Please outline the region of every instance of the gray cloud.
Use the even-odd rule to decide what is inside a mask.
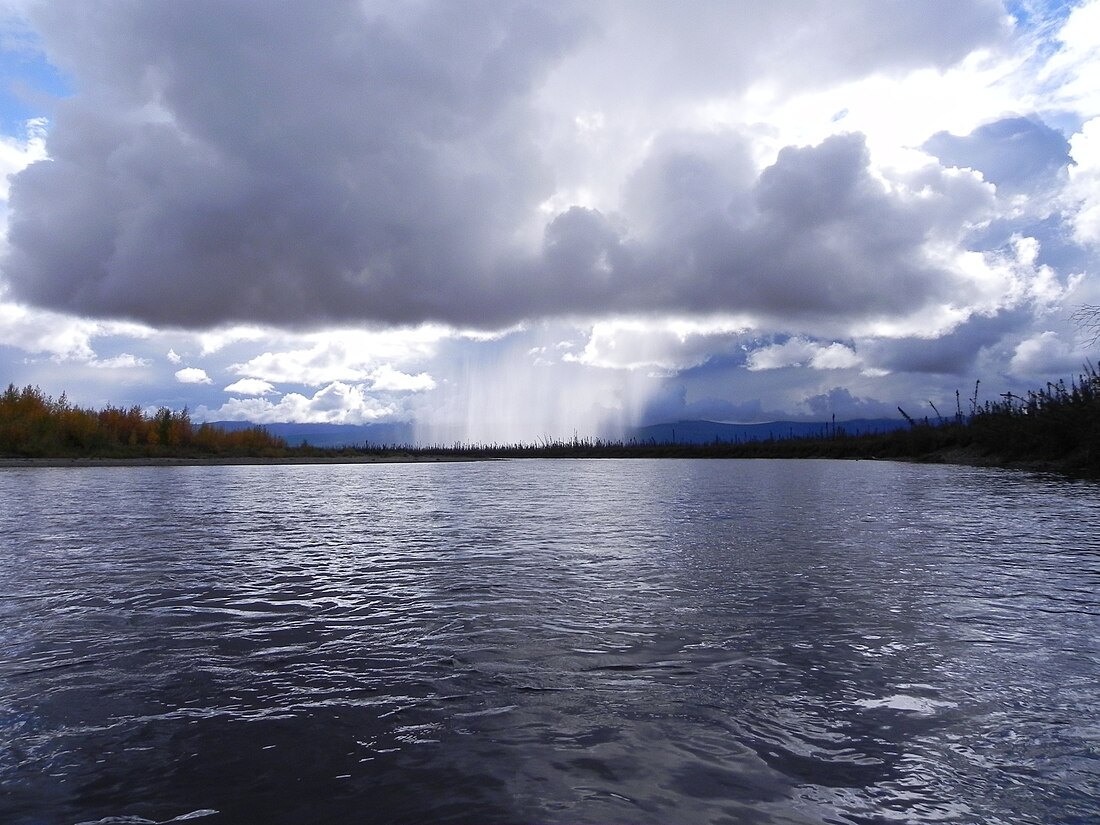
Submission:
[[[966,56],[973,48],[1007,43],[1009,29],[1002,4],[996,0],[927,0],[917,3],[852,0],[840,4],[809,0],[786,0],[780,4],[704,0],[692,3],[689,13],[679,4],[665,0],[614,0],[588,4],[599,32],[551,82],[562,85],[583,102],[605,100],[609,96],[645,107],[651,100],[683,95],[704,96],[742,90],[764,77],[783,89],[815,87],[875,72],[892,73],[926,65],[945,68]]]
[[[927,196],[918,198],[889,193],[868,171],[869,156],[861,135],[832,136],[816,147],[789,147],[753,182],[729,172],[741,166],[727,157],[678,151],[653,155],[634,178],[635,189],[655,192],[648,222],[651,232],[635,242],[606,236],[600,262],[628,261],[635,269],[611,280],[647,286],[623,303],[656,297],[660,305],[688,311],[747,310],[789,318],[793,316],[851,318],[872,314],[893,315],[908,313],[945,294],[952,280],[924,251],[928,239],[953,237],[970,220],[981,218],[991,196],[975,179],[923,172],[918,183]],[[715,192],[715,181],[726,181],[724,198]]]
[[[1020,309],[987,316],[975,315],[949,333],[933,339],[917,338],[881,339],[859,343],[859,353],[867,360],[868,365],[896,372],[962,376],[971,373],[982,349],[994,345],[1008,334],[1024,329],[1030,314]]]
[[[50,161],[32,165],[12,179],[6,282],[17,299],[78,314],[196,327],[250,320],[289,325],[358,320],[404,323],[431,319],[489,326],[532,316],[610,311],[751,310],[763,314],[845,318],[906,313],[942,295],[950,280],[924,252],[925,241],[952,233],[984,209],[985,195],[977,182],[930,173],[921,200],[888,191],[869,174],[867,150],[860,135],[835,136],[815,147],[789,147],[758,177],[739,136],[665,136],[633,176],[622,216],[576,207],[549,220],[541,250],[523,250],[514,239],[554,189],[553,169],[538,140],[546,112],[536,103],[547,78],[588,66],[594,87],[607,91],[625,78],[622,64],[601,68],[592,51],[608,40],[657,31],[653,18],[669,19],[670,42],[705,57],[682,70],[732,89],[755,72],[795,80],[808,73],[839,77],[923,65],[943,66],[1004,35],[997,2],[949,3],[953,26],[922,38],[937,16],[926,7],[875,2],[782,4],[777,12],[715,2],[687,16],[664,4],[539,5],[517,2],[387,4],[369,12],[350,0],[296,6],[226,0],[180,3],[41,3],[32,14],[53,61],[73,76],[76,94],[59,106],[49,136]],[[657,59],[639,69],[639,89],[657,95],[657,76],[645,78]],[[723,31],[744,50],[714,42]],[[703,71],[714,60],[724,72]]]
[[[10,240],[13,250],[4,270],[17,295],[41,304],[82,313],[129,316],[155,322],[201,325],[238,317],[284,322],[360,316],[412,321],[484,297],[475,282],[524,215],[549,191],[550,174],[534,151],[535,123],[526,97],[549,64],[582,33],[564,5],[547,10],[507,3],[399,5],[397,18],[363,14],[353,2],[327,2],[304,7],[236,2],[181,4],[54,4],[39,6],[35,20],[59,61],[75,74],[78,94],[59,108],[49,139],[50,162],[30,166],[12,182]]]
[[[1051,186],[1058,174],[1072,162],[1069,143],[1063,134],[1036,119],[1024,117],[1011,117],[981,126],[964,137],[944,132],[935,133],[922,147],[947,165],[972,168],[981,172],[985,179],[1010,193],[1030,192]]]
[[[846,388],[836,387],[825,393],[806,398],[805,404],[813,417],[824,418],[835,415],[838,420],[865,418],[896,417],[897,406],[871,398],[856,397]]]

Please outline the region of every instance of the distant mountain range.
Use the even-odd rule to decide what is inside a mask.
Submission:
[[[717,442],[739,442],[829,435],[832,431],[833,424],[822,422],[786,421],[746,424],[693,420],[658,424],[635,428],[625,434],[623,441],[666,443],[705,444]],[[278,423],[259,425],[250,422],[232,421],[209,422],[229,431],[261,426],[271,434],[283,438],[289,446],[310,445],[323,448],[351,446],[391,446],[412,444],[414,440],[414,426],[408,422],[347,425],[316,423]],[[874,419],[856,419],[836,423],[836,429],[851,435],[860,435],[887,432],[908,426],[903,419],[878,418]]]
[[[289,446],[299,446],[305,443],[315,447],[332,448],[351,446],[391,446],[412,444],[414,440],[413,424],[406,422],[369,424],[363,425],[344,425],[320,423],[285,423],[257,424],[245,421],[214,421],[209,424],[231,431],[261,426],[270,434],[284,439]]]
[[[651,425],[634,429],[628,438],[640,442],[704,444],[719,442],[729,443],[775,439],[826,436],[832,434],[834,424],[830,422],[785,421],[745,424],[693,420]],[[836,430],[851,435],[861,435],[888,432],[909,426],[903,419],[878,418],[874,419],[856,419],[835,423]]]

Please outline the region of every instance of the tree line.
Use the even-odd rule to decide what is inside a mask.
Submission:
[[[10,383],[0,398],[0,456],[13,457],[183,457],[282,456],[287,448],[286,442],[259,427],[230,431],[204,423],[196,426],[191,420],[188,410],[174,411],[164,407],[148,415],[137,405],[127,408],[110,406],[98,411],[72,405],[64,393],[58,400],[50,397],[37,387],[27,386],[21,389]]]
[[[908,426],[885,433],[850,433],[841,425],[825,423],[817,435],[726,440],[718,438],[708,443],[644,440],[610,440],[595,438],[549,439],[533,444],[460,444],[399,449],[411,455],[444,455],[459,458],[818,458],[849,459],[892,459],[1031,467],[1090,477],[1100,477],[1100,374],[1089,364],[1075,380],[1054,382],[1021,396],[1008,392],[982,402],[979,381],[965,407],[957,391],[955,413],[943,416],[932,402],[927,402],[933,415],[915,416],[898,407]],[[383,453],[399,447],[361,448],[367,452]]]
[[[472,459],[521,457],[558,458],[627,458],[650,457],[721,458],[882,458],[1029,465],[1100,478],[1100,375],[1090,363],[1075,380],[1055,382],[1021,396],[1007,392],[982,403],[978,381],[965,411],[958,392],[954,414],[945,416],[929,401],[934,416],[915,417],[898,407],[910,426],[885,433],[847,434],[842,425],[824,426],[821,435],[693,444],[669,442],[594,439],[548,440],[532,444],[455,444],[447,446],[366,445],[327,449],[305,445],[293,447],[260,427],[229,431],[208,424],[194,425],[186,409],[175,412],[164,407],[149,415],[136,406],[126,409],[109,406],[99,411],[75,407],[64,397],[54,400],[35,387],[18,388],[11,384],[0,398],[0,457],[247,457],[336,459],[357,456]]]

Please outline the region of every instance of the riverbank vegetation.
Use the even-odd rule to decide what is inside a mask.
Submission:
[[[205,458],[333,459],[372,456],[383,458],[581,458],[636,457],[892,459],[1030,467],[1100,478],[1100,375],[1090,364],[1075,380],[1056,382],[1022,396],[1004,392],[996,401],[979,401],[980,384],[976,384],[965,410],[957,392],[955,413],[945,417],[930,403],[934,416],[915,417],[898,407],[909,426],[887,433],[849,434],[839,425],[825,424],[817,436],[734,441],[717,440],[705,444],[647,441],[614,441],[599,439],[546,440],[528,444],[366,445],[327,450],[307,445],[292,446],[260,427],[229,431],[207,424],[193,425],[187,411],[176,412],[163,408],[149,415],[137,407],[88,410],[71,405],[64,396],[55,401],[35,387],[17,388],[10,385],[0,398],[0,458]]]
[[[277,457],[285,454],[287,444],[258,427],[229,431],[206,424],[194,425],[187,410],[175,411],[163,408],[151,414],[144,413],[140,407],[121,408],[109,406],[99,411],[81,408],[70,403],[64,394],[58,399],[51,398],[36,387],[27,386],[21,390],[10,384],[0,397],[0,456],[12,458],[56,458],[79,457],[115,458],[181,457]]]

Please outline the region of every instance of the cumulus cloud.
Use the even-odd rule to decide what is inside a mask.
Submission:
[[[1052,376],[1062,376],[1082,369],[1086,360],[1085,354],[1076,348],[1072,342],[1064,340],[1057,332],[1048,330],[1026,339],[1017,345],[1010,362],[1010,368],[1013,373],[1022,377],[1050,380]]]
[[[365,387],[334,381],[310,396],[298,393],[288,393],[275,402],[261,397],[243,399],[231,398],[221,408],[203,411],[203,417],[209,420],[244,420],[263,424],[293,421],[302,422],[338,424],[360,424],[386,420],[400,420],[403,412],[397,405],[374,398]]]
[[[1074,233],[1079,242],[1087,244],[1100,244],[1100,117],[1095,117],[1084,124],[1079,132],[1070,139],[1071,151],[1075,164],[1069,171],[1071,183],[1068,192],[1074,213],[1072,218]]]
[[[243,376],[281,384],[300,384],[317,387],[335,382],[357,383],[380,380],[383,384],[404,379],[395,378],[399,366],[418,363],[434,355],[441,341],[454,337],[462,337],[462,333],[425,325],[420,327],[380,331],[336,329],[321,333],[287,336],[270,343],[283,343],[245,361],[231,364],[230,371]]]
[[[95,339],[113,337],[143,338],[151,334],[147,328],[131,324],[112,322],[100,322],[75,318],[52,312],[36,310],[23,305],[5,302],[0,291],[0,345],[17,347],[28,353],[45,355],[56,361],[70,361],[92,363],[100,360],[94,346]],[[129,366],[145,366],[148,361],[135,358]],[[123,362],[116,360],[116,366],[124,366]]]
[[[25,123],[25,134],[21,137],[0,136],[0,202],[7,200],[8,196],[10,176],[22,170],[32,163],[46,159],[46,148],[47,121],[43,118],[35,118]]]
[[[488,327],[537,316],[649,311],[749,310],[778,315],[899,314],[935,298],[949,272],[927,252],[930,243],[945,240],[937,193],[960,182],[946,177],[923,182],[932,197],[914,198],[900,182],[886,188],[871,172],[865,140],[858,134],[831,137],[818,145],[788,147],[758,176],[743,138],[682,135],[656,141],[627,186],[645,204],[632,214],[575,206],[548,216],[540,248],[517,242],[554,190],[555,165],[542,134],[543,116],[566,105],[555,84],[582,68],[607,102],[627,75],[656,101],[665,82],[694,100],[743,93],[762,78],[801,86],[876,71],[950,65],[977,47],[1003,40],[1005,21],[992,1],[950,2],[952,27],[940,27],[931,11],[865,1],[836,6],[811,0],[772,7],[708,6],[689,16],[659,4],[487,4],[473,14],[447,1],[395,6],[335,0],[299,9],[234,0],[210,12],[171,4],[34,4],[30,15],[52,59],[72,75],[78,93],[59,105],[48,139],[49,162],[35,163],[13,177],[6,277],[17,296],[58,310],[201,328],[243,320],[294,326],[355,319],[400,323],[434,320]],[[971,204],[980,207],[981,189],[972,185]]]
[[[188,367],[179,370],[174,373],[176,380],[181,383],[188,384],[212,384],[212,380],[202,368]]]
[[[993,192],[976,176],[931,167],[897,177],[887,185],[871,172],[869,154],[861,134],[832,135],[817,146],[788,147],[754,179],[737,174],[743,163],[729,163],[726,145],[717,140],[669,150],[659,146],[632,181],[640,195],[634,215],[643,232],[634,235],[630,212],[620,221],[597,210],[575,207],[555,218],[547,227],[540,282],[558,289],[553,297],[528,293],[541,312],[657,311],[689,313],[746,312],[765,318],[832,319],[837,325],[861,318],[904,316],[970,287],[975,272],[962,257],[944,254],[992,214]]]
[[[372,391],[393,392],[420,392],[432,389],[436,386],[436,382],[426,371],[415,375],[404,373],[387,364],[375,370],[371,377],[372,379],[371,387]]]
[[[0,343],[14,353],[15,373],[34,361],[106,386],[107,367],[170,385],[155,402],[220,397],[206,373],[184,365],[200,359],[211,375],[233,375],[221,417],[349,422],[417,418],[427,440],[491,440],[606,432],[649,415],[761,419],[786,411],[869,410],[883,397],[905,404],[976,373],[1011,378],[1073,357],[1072,303],[1097,303],[1096,252],[1100,234],[1097,64],[1100,0],[1030,14],[1015,26],[999,0],[702,3],[687,14],[671,3],[606,0],[561,3],[337,0],[301,5],[234,0],[142,4],[102,0],[22,0],[16,5],[73,92],[18,136],[0,137],[0,171],[12,174],[0,197]],[[117,318],[138,319],[161,330],[143,346],[100,338],[125,334]],[[180,387],[173,371],[203,383]]]
[[[789,367],[808,367],[821,370],[846,369],[857,367],[861,364],[861,359],[851,347],[839,342],[824,344],[796,336],[783,343],[770,345],[753,351],[748,357],[747,368],[752,371],[774,369]]]
[[[924,148],[949,166],[972,168],[981,172],[984,178],[1009,193],[1026,193],[1051,187],[1070,162],[1070,144],[1062,133],[1033,118],[1011,117],[984,125],[964,137],[942,132],[936,133],[924,144]]]
[[[275,387],[268,382],[259,379],[245,378],[232,383],[224,388],[225,392],[242,395],[259,396],[263,396],[275,392]]]
[[[578,354],[568,342],[559,345],[562,360],[601,368],[636,370],[641,369],[676,372],[700,365],[712,357],[735,347],[740,334],[746,331],[746,325],[735,318],[701,319],[677,318],[656,319],[638,318],[634,319],[611,319],[592,323],[586,342]]]
[[[87,361],[95,356],[91,341],[98,328],[94,322],[72,320],[46,312],[45,317],[24,307],[0,301],[0,344],[19,347],[30,353],[47,353],[62,359],[74,358]]]
[[[353,317],[419,321],[473,297],[490,297],[471,284],[515,228],[516,216],[541,201],[549,176],[533,148],[537,125],[526,97],[558,54],[579,37],[583,28],[567,5],[485,4],[475,13],[449,2],[402,5],[335,0],[298,7],[239,1],[200,5],[33,4],[30,15],[52,59],[73,75],[77,94],[59,104],[48,142],[51,162],[34,164],[13,179],[8,279],[21,296],[76,313],[138,317],[155,322],[207,326],[223,321],[255,319],[288,324]]]
[[[860,351],[869,366],[886,373],[907,373],[953,375],[959,376],[967,373],[972,369],[981,349],[995,344],[1000,338],[1023,323],[1025,317],[1020,313],[1010,313],[1000,316],[976,316],[945,334],[933,337],[908,336],[893,338],[869,339],[861,342]]]

